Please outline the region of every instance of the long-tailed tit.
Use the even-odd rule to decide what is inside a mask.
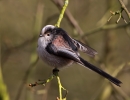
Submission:
[[[113,77],[97,67],[91,64],[82,58],[80,56],[78,52],[78,50],[79,50],[86,53],[91,56],[93,56],[98,53],[93,49],[78,41],[70,37],[67,33],[67,32],[60,28],[58,28],[52,25],[46,25],[42,30],[39,36],[38,43],[38,47],[37,49],[39,57],[45,62],[51,66],[55,68],[59,68],[71,65],[74,62],[79,64],[94,71],[102,76],[106,78],[118,86],[120,86],[121,83],[122,82],[117,79]]]

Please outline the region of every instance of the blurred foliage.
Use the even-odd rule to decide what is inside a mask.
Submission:
[[[6,86],[3,81],[2,75],[1,66],[0,67],[0,100],[9,100],[9,97]]]
[[[52,24],[54,25],[57,21],[60,12],[57,6],[50,0],[0,0],[0,18],[1,52],[1,64],[2,74],[0,71],[0,85],[0,96],[4,92],[8,100],[9,96],[11,100],[54,100],[58,95],[58,87],[57,82],[55,79],[44,87],[45,86],[38,86],[34,88],[30,88],[28,84],[36,81],[39,79],[46,79],[51,73],[52,68],[50,67],[40,60],[36,60],[37,56],[36,53],[37,43],[37,39],[41,29],[43,27],[47,24]],[[110,16],[109,10],[116,11],[121,8],[117,0],[83,0],[82,2],[79,0],[70,0],[68,7],[68,9],[71,13],[85,34],[92,32],[91,34],[85,37],[85,41],[81,40],[93,48],[98,51],[98,55],[94,59],[87,56],[82,53],[80,54],[88,61],[112,74],[121,67],[124,68],[115,76],[123,82],[120,88],[113,85],[109,82],[95,73],[80,66],[75,64],[68,68],[61,69],[60,74],[61,81],[64,87],[69,90],[69,93],[66,100],[79,100],[83,99],[94,100],[103,100],[105,97],[105,100],[130,100],[130,78],[129,80],[130,72],[130,25],[126,27],[122,27],[115,29],[94,31],[92,30],[105,24],[110,25],[116,22],[118,17],[114,16],[108,24],[106,22]],[[80,38],[75,28],[73,27],[65,16],[61,23],[61,27],[67,31],[71,36],[77,39],[81,39]],[[129,11],[130,11],[130,0],[123,0]],[[119,21],[119,25],[125,24],[123,20]],[[123,13],[126,20],[128,20],[127,14]]]

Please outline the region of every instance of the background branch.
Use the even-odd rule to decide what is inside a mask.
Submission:
[[[7,91],[7,88],[3,80],[3,78],[1,68],[1,64],[0,66],[0,100],[10,100],[9,95]]]
[[[124,17],[123,18],[122,12],[125,11],[129,19],[129,23],[130,21],[130,13],[126,7],[122,0],[118,0],[121,5],[120,10],[113,12],[114,11],[110,11],[111,15],[109,19],[107,20],[110,21],[114,14],[115,15],[119,15],[119,16],[116,22],[117,24],[119,22],[121,18],[123,19],[126,24],[127,24],[127,22]]]
[[[17,92],[15,100],[19,100],[22,93],[23,88],[29,78],[29,76],[32,71],[32,70],[37,63],[38,61],[38,57],[36,51],[36,47],[35,43],[32,43],[31,41],[31,48],[32,46],[31,50],[32,48],[31,52],[32,51],[30,56],[29,67],[25,73],[24,77],[23,78],[22,82],[19,87],[18,90],[18,92]],[[33,41],[37,36],[37,34],[41,28],[42,24],[43,13],[44,7],[43,3],[42,3],[39,1],[37,5],[36,12],[35,22],[34,26],[33,30],[34,28],[33,34],[32,34],[34,38],[30,39]],[[20,47],[26,44],[24,42]],[[27,99],[29,99],[28,96]],[[27,40],[26,42],[28,43]]]
[[[80,35],[82,35],[84,33],[82,29],[80,27],[75,19],[68,9],[68,7],[65,12],[65,16],[69,21],[71,25],[75,28]],[[63,1],[61,0],[52,0],[55,5],[57,5],[58,8],[61,9],[63,5]]]
[[[130,26],[130,23],[127,24],[119,25],[116,24],[104,25],[100,27],[98,27],[89,31],[85,33],[82,37],[83,38],[87,36],[91,35],[100,31],[107,30],[116,29],[120,28],[124,28]]]
[[[125,11],[128,16],[129,20],[130,23],[130,13],[126,7],[122,0],[118,0],[121,5],[121,6]]]

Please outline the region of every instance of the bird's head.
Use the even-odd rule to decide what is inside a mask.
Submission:
[[[48,43],[50,43],[52,40],[54,36],[55,35],[51,32],[54,30],[55,26],[51,25],[45,25],[47,26],[43,27],[40,33],[38,41],[38,45],[40,43],[41,45],[41,42],[43,46],[46,47]]]

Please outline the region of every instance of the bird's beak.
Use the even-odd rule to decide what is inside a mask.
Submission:
[[[40,33],[39,37],[43,37],[42,33],[41,35]]]

